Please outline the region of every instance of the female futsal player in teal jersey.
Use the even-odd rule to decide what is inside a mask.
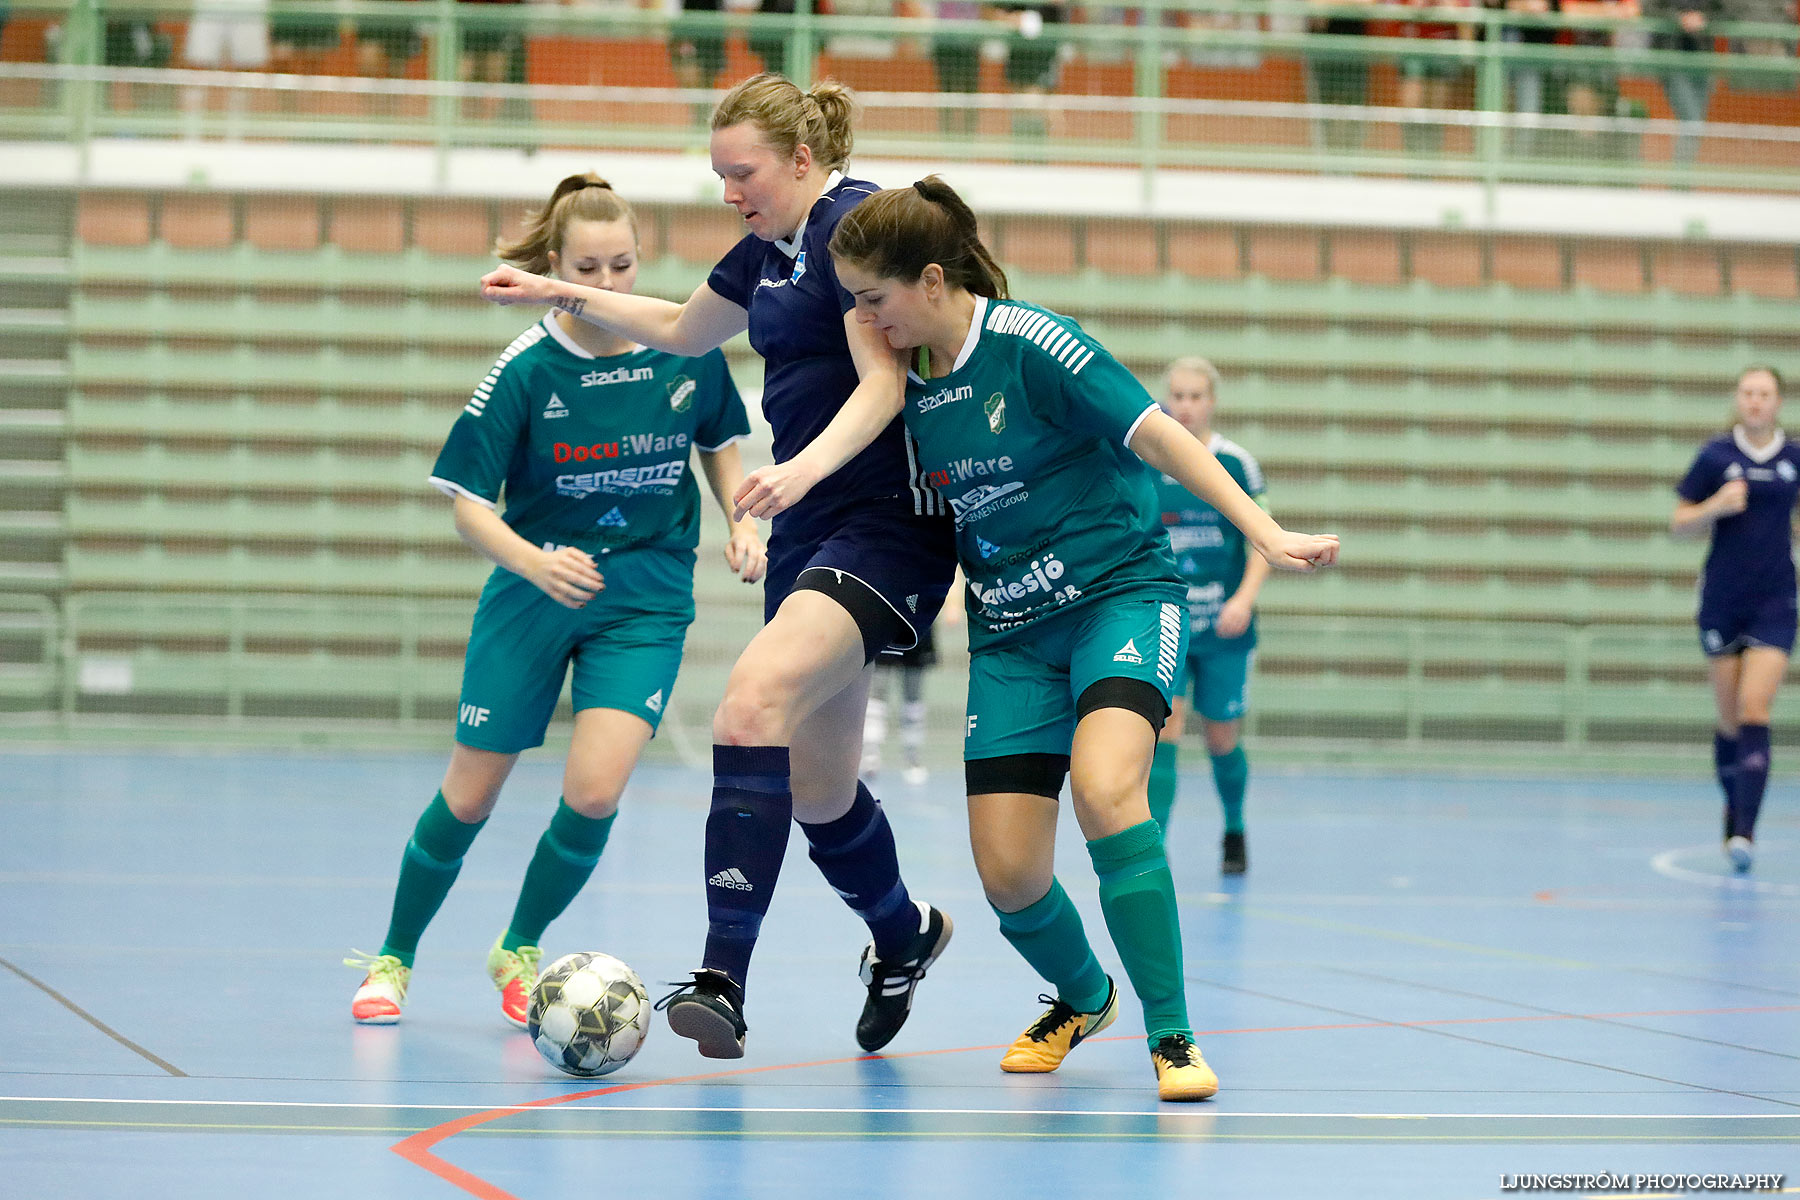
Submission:
[[[970,589],[970,679],[965,754],[971,838],[976,864],[1005,937],[1057,991],[1048,1011],[1019,1036],[1000,1063],[1009,1072],[1053,1071],[1074,1045],[1109,1025],[1118,1011],[1117,989],[1097,964],[1076,910],[1053,877],[1057,800],[1066,775],[1096,873],[1107,926],[1142,1005],[1161,1099],[1198,1100],[1214,1095],[1218,1081],[1193,1042],[1185,1004],[1177,910],[1159,827],[1148,812],[1147,783],[1157,732],[1165,720],[1186,643],[1185,599],[1156,503],[1154,467],[1196,492],[1238,526],[1273,566],[1302,571],[1336,562],[1337,539],[1287,533],[1246,494],[1201,443],[1162,411],[1131,375],[1069,318],[1006,298],[1005,278],[979,239],[973,214],[951,188],[936,178],[869,198],[839,224],[830,248],[859,319],[882,333],[891,348],[914,353],[902,410],[929,476],[950,503],[957,522],[957,552]],[[892,411],[854,399],[801,455],[751,474],[737,493],[738,515],[767,515],[791,504],[891,419]]]
[[[399,1019],[419,938],[442,902],[520,751],[540,745],[571,665],[575,724],[559,805],[530,862],[510,924],[491,950],[487,967],[507,1020],[523,1028],[544,928],[571,903],[602,855],[626,780],[666,709],[694,612],[693,579],[701,502],[688,462],[694,451],[722,508],[744,474],[735,441],[749,432],[747,415],[718,350],[693,359],[654,351],[554,312],[515,339],[476,390],[445,443],[430,481],[453,498],[456,527],[466,542],[496,563],[474,617],[465,665],[455,745],[441,789],[418,821],[406,849],[382,951],[345,960],[368,972],[352,1002],[352,1016],[360,1023],[389,1024]],[[565,178],[519,240],[497,250],[503,259],[607,292],[630,292],[638,266],[638,239],[631,209],[604,181],[588,175]],[[748,583],[761,578],[766,557],[753,520],[735,520],[725,550],[728,563]]]

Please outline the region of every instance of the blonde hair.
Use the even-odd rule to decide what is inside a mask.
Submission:
[[[1170,385],[1172,377],[1178,371],[1200,374],[1208,379],[1212,397],[1217,401],[1222,385],[1222,378],[1220,372],[1208,359],[1198,356],[1182,356],[1170,362],[1163,373],[1163,388],[1166,393]]]
[[[848,162],[853,143],[856,102],[850,89],[833,80],[822,80],[806,92],[780,74],[762,73],[745,80],[731,89],[715,108],[710,127],[714,131],[747,122],[753,124],[780,156],[792,157],[801,143],[808,146],[815,161],[827,171],[840,168]]]
[[[1008,298],[1007,278],[979,237],[975,215],[963,199],[941,178],[932,174],[909,188],[881,191],[856,205],[838,224],[828,247],[835,262],[853,262],[880,278],[916,282],[929,264],[937,263],[943,270],[947,283],[988,298]]]
[[[559,183],[542,209],[528,216],[521,236],[510,242],[498,238],[493,251],[502,261],[536,274],[546,274],[551,270],[550,254],[560,254],[567,228],[572,220],[610,221],[628,220],[635,245],[639,236],[635,215],[629,204],[604,179],[591,172],[566,177]]]

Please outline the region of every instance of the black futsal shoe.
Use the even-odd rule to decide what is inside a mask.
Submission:
[[[1240,831],[1225,833],[1222,840],[1221,859],[1221,873],[1228,875],[1243,875],[1247,869],[1247,848],[1245,834]]]
[[[743,1057],[747,1027],[743,1014],[743,988],[722,971],[702,969],[693,973],[692,979],[658,1001],[654,1007],[666,1011],[670,1028],[675,1034],[695,1041],[702,1056],[717,1059],[735,1059]]]
[[[893,960],[883,960],[876,955],[873,941],[866,946],[861,959],[860,976],[869,993],[857,1025],[856,1035],[858,1043],[865,1051],[875,1052],[887,1045],[901,1029],[909,1015],[914,991],[927,969],[942,953],[953,935],[953,924],[946,914],[922,902],[917,902],[921,917],[921,929],[904,955]]]

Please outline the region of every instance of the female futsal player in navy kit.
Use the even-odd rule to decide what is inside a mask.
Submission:
[[[1770,771],[1770,710],[1796,637],[1796,575],[1792,555],[1792,516],[1800,489],[1800,448],[1787,441],[1777,422],[1781,401],[1781,377],[1773,368],[1758,366],[1743,370],[1737,382],[1735,428],[1705,444],[1676,489],[1679,498],[1670,526],[1676,537],[1711,534],[1711,545],[1701,576],[1698,625],[1716,702],[1715,764],[1725,799],[1724,850],[1737,871],[1747,871],[1753,862],[1755,825]]]
[[[883,650],[910,648],[935,617],[954,574],[953,532],[939,496],[922,479],[898,417],[878,438],[773,524],[765,596],[766,624],[737,661],[714,721],[714,789],[705,850],[709,923],[702,968],[666,1003],[672,1030],[696,1041],[705,1057],[738,1058],[744,1053],[743,989],[754,944],[780,870],[790,820],[798,819],[820,871],[872,931],[860,968],[868,996],[856,1030],[859,1045],[872,1052],[892,1039],[909,1013],[914,987],[951,938],[952,924],[941,911],[911,898],[900,876],[892,833],[879,806],[857,777],[871,664]],[[827,81],[805,92],[778,75],[747,79],[726,95],[712,117],[711,163],[749,232],[684,303],[608,293],[503,267],[483,277],[483,296],[498,303],[547,303],[648,347],[699,354],[746,330],[765,363],[764,411],[772,427],[775,459],[785,462],[822,431],[852,394],[873,393],[897,414],[904,389],[904,366],[880,335],[854,320],[854,300],[839,286],[827,246],[840,218],[877,187],[843,175],[852,142],[853,99],[845,88]]]

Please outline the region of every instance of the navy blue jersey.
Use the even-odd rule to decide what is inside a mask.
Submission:
[[[1800,493],[1800,450],[1778,431],[1771,445],[1752,452],[1736,430],[1713,439],[1704,446],[1675,490],[1681,499],[1693,504],[1707,499],[1729,480],[1744,479],[1749,487],[1746,511],[1722,519],[1715,523],[1702,577],[1701,602],[1702,611],[1733,609],[1771,595],[1794,594],[1797,580],[1793,561],[1791,516]]]
[[[847,342],[843,319],[854,307],[854,298],[839,283],[827,246],[839,220],[857,203],[877,190],[878,185],[833,174],[794,241],[768,242],[748,234],[716,265],[707,282],[712,291],[749,312],[749,340],[765,363],[763,410],[772,430],[773,454],[777,463],[791,459],[825,429],[860,381]],[[897,417],[873,442],[784,515],[798,524],[854,501],[902,495],[915,515],[941,513],[943,501],[922,481],[902,422]]]

